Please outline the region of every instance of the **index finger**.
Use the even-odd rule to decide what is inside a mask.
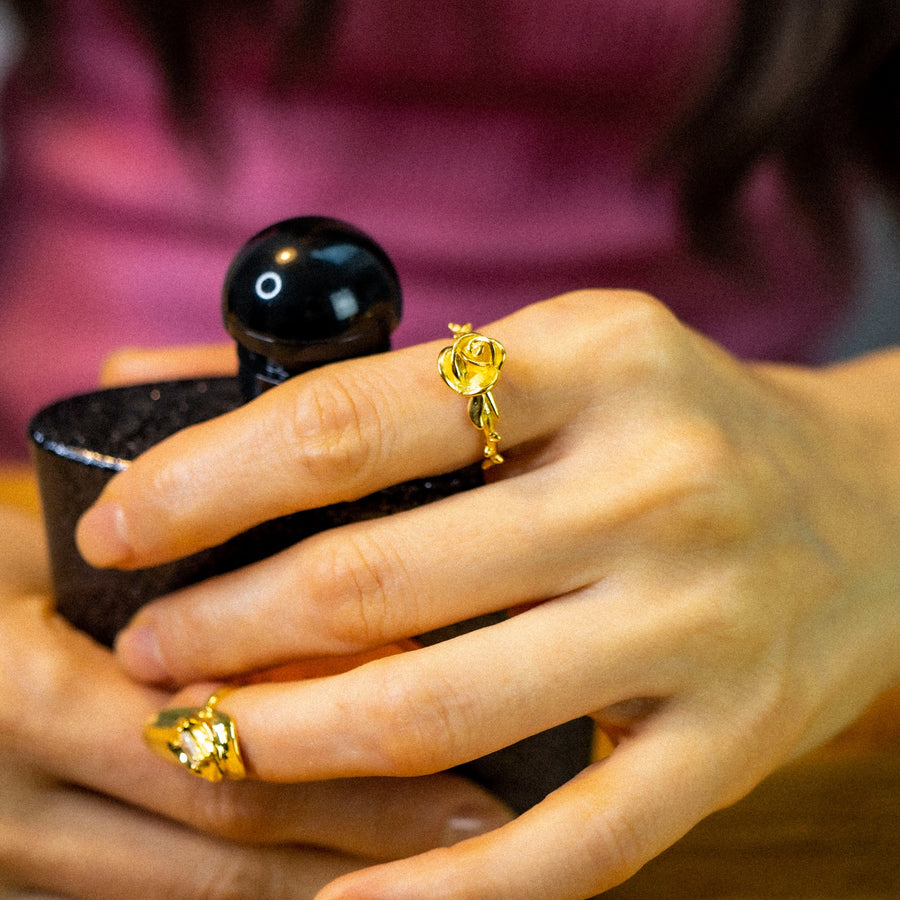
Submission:
[[[451,471],[481,457],[482,439],[466,416],[465,401],[446,387],[436,372],[436,359],[446,340],[387,354],[342,362],[298,376],[226,416],[182,431],[150,450],[110,482],[97,504],[85,514],[78,528],[78,544],[85,558],[94,565],[129,568],[161,563],[219,543],[259,523],[297,511],[355,499],[401,481]],[[534,437],[571,416],[576,402],[561,371],[560,350],[545,338],[560,309],[540,304],[483,329],[507,347],[509,357],[494,393],[500,409],[504,448]],[[596,355],[596,344],[586,336],[565,349],[572,367]]]

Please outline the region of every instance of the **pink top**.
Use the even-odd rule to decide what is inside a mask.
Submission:
[[[799,227],[772,170],[759,171],[750,193],[751,217],[765,247],[771,278],[759,292],[688,255],[669,183],[643,180],[637,165],[663,122],[693,97],[727,51],[733,27],[734,4],[711,0],[531,0],[488,5],[489,18],[473,15],[474,5],[413,0],[353,0],[339,29],[339,42],[323,83],[274,98],[266,86],[267,59],[277,27],[241,29],[217,18],[211,27],[205,71],[212,102],[224,128],[222,161],[212,168],[181,143],[166,124],[162,86],[145,46],[109,0],[65,0],[60,84],[43,96],[14,80],[5,98],[6,185],[0,263],[0,453],[24,452],[24,428],[32,411],[52,398],[93,387],[101,358],[113,347],[224,339],[218,305],[222,277],[232,254],[249,236],[275,220],[308,213],[342,217],[369,232],[393,256],[404,287],[405,313],[396,344],[444,336],[449,319],[484,323],[531,302],[581,287],[634,287],[654,293],[690,323],[744,356],[800,359],[809,358],[846,290],[823,275],[815,246]]]

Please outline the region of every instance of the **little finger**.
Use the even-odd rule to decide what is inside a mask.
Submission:
[[[122,674],[110,653],[47,612],[45,603],[37,598],[6,606],[1,624],[15,637],[0,660],[0,746],[13,759],[22,760],[65,783],[77,784],[212,834],[252,843],[309,843],[379,858],[400,856],[451,841],[464,834],[488,829],[509,818],[505,807],[472,782],[449,775],[396,784],[373,779],[284,786],[249,782],[208,785],[165,763],[149,752],[142,739],[143,726],[168,695],[136,685]]]
[[[473,900],[584,900],[618,885],[687,832],[704,816],[738,799],[752,786],[755,773],[745,765],[741,771],[731,764],[730,750],[716,743],[715,736],[691,725],[676,713],[659,718],[639,736],[620,745],[610,757],[588,769],[513,822],[496,831],[449,848],[374,867],[339,879],[318,894],[316,900],[357,900],[371,897],[380,900],[417,900],[422,897],[444,900],[462,897]]]

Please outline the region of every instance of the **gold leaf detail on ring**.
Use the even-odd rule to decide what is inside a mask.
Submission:
[[[502,463],[503,459],[496,447],[500,439],[494,424],[499,417],[499,411],[491,390],[497,383],[506,354],[503,344],[471,330],[471,324],[461,325],[450,324],[449,328],[456,336],[452,345],[444,348],[438,357],[438,365],[441,376],[447,385],[458,394],[471,398],[468,410],[470,419],[475,427],[483,432],[485,442],[483,468]]]

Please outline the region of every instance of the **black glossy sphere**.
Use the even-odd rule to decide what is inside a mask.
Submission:
[[[226,328],[245,351],[243,357],[260,356],[291,374],[325,363],[387,350],[391,333],[398,324],[401,312],[401,293],[397,273],[385,252],[365,233],[346,223],[326,217],[306,216],[275,223],[250,239],[239,251],[228,270],[223,291],[223,314]]]

